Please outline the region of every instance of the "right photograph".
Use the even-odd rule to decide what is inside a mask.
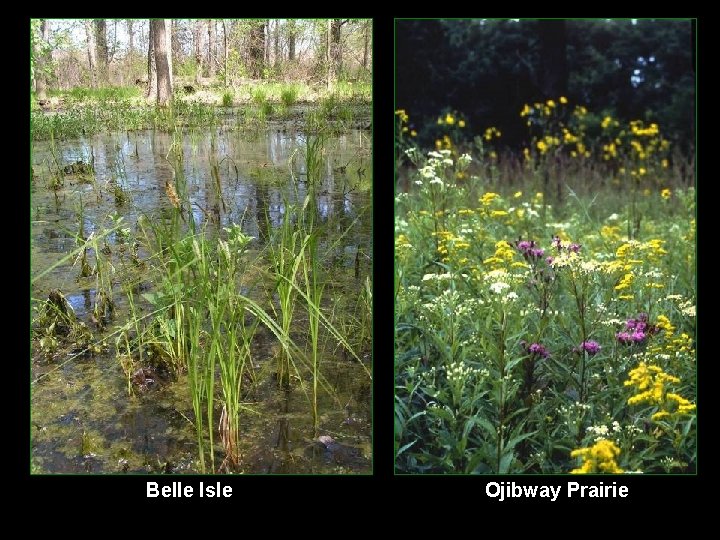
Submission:
[[[395,352],[395,474],[697,474],[696,406],[696,208],[695,167],[696,21],[692,19],[399,19],[395,21],[395,256],[394,266]]]

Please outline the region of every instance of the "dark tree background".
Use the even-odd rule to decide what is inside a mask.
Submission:
[[[522,104],[566,96],[572,105],[583,105],[598,115],[611,114],[623,120],[641,119],[659,123],[664,135],[689,150],[694,140],[695,83],[694,62],[695,35],[692,21],[688,20],[479,20],[401,20],[396,22],[396,107],[405,108],[416,125],[434,121],[443,109],[454,109],[464,114],[476,134],[488,126],[500,127],[505,144],[520,145],[528,134],[519,114]]]

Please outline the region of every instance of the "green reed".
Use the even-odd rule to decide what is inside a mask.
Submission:
[[[278,296],[282,334],[289,337],[295,310],[297,294],[297,289],[295,285],[300,267],[303,261],[305,250],[307,246],[307,237],[293,225],[293,217],[298,218],[300,214],[306,208],[307,200],[301,210],[296,205],[286,205],[286,210],[281,225],[275,232],[268,246],[268,252],[275,275],[275,285],[274,290]],[[289,386],[290,380],[290,365],[293,360],[288,350],[283,348],[278,355],[277,372],[278,385]]]

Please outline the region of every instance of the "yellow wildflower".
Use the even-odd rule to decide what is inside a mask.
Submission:
[[[498,193],[488,192],[484,194],[483,195],[479,200],[483,205],[484,206],[489,206],[495,199],[499,197]]]
[[[610,473],[617,474],[623,472],[616,461],[621,452],[614,442],[604,439],[599,439],[592,447],[576,449],[571,452],[571,457],[575,458],[579,457],[583,459],[583,463],[581,467],[572,470],[570,474],[605,473]]]

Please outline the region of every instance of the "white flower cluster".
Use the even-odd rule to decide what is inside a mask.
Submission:
[[[587,432],[596,436],[594,440],[596,442],[601,439],[608,438],[609,428],[605,425],[601,425],[597,426],[591,426],[587,428]]]
[[[468,379],[472,374],[478,371],[466,365],[461,361],[450,363],[446,368],[446,373],[448,380],[451,384],[461,383]]]
[[[696,317],[696,306],[691,300],[687,300],[687,301],[680,303],[679,307],[683,315],[690,317]]]
[[[496,294],[500,294],[506,289],[510,287],[510,285],[504,282],[493,282],[489,287],[490,291]]]
[[[468,154],[466,153],[461,155],[458,159],[458,166],[462,168],[463,168],[470,164],[472,160],[472,157]]]

